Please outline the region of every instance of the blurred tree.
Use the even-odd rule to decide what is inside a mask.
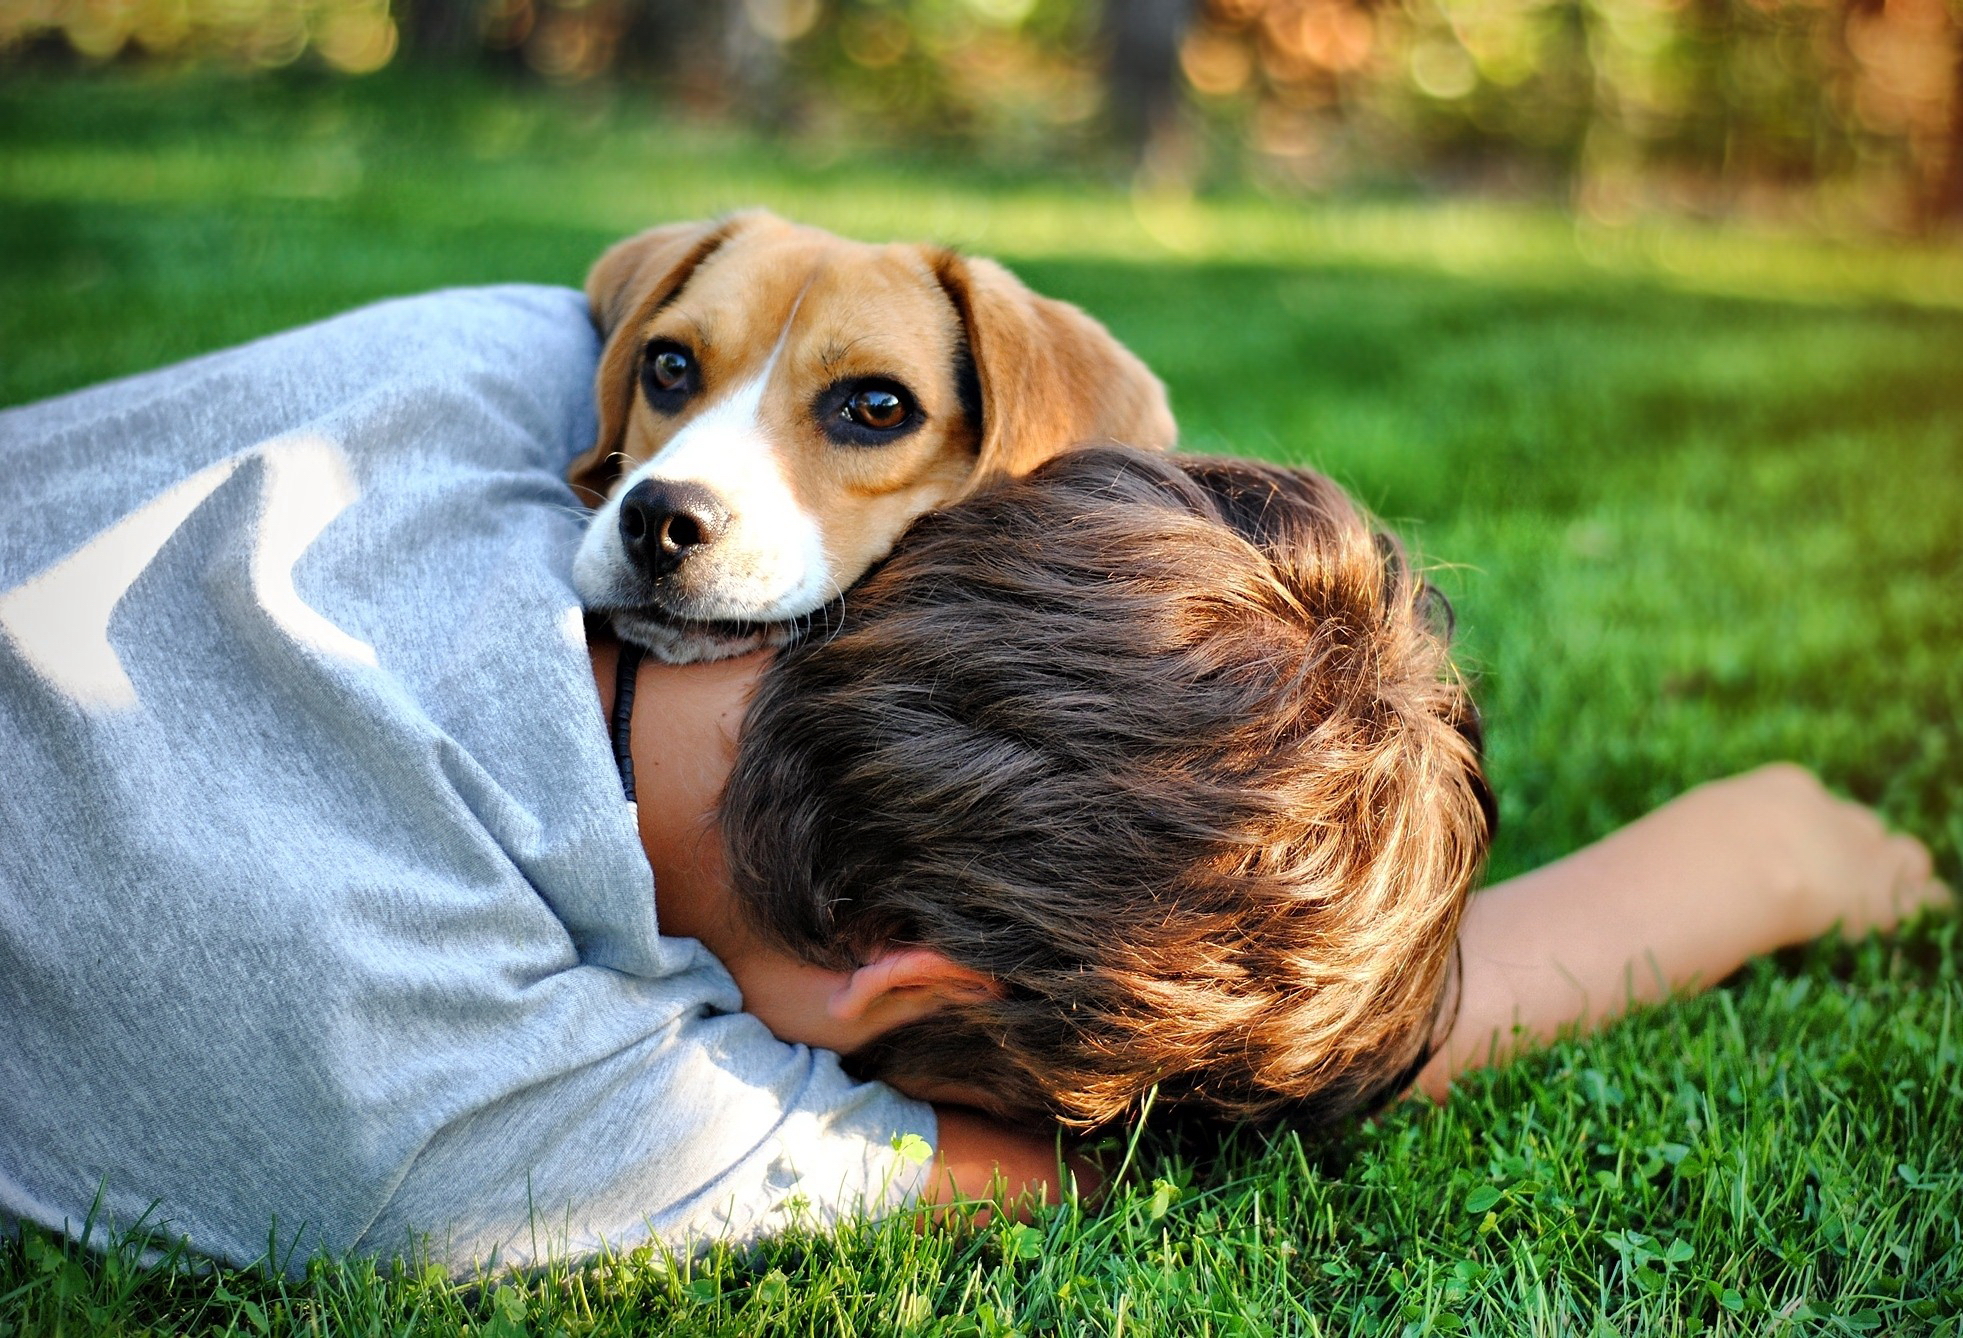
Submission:
[[[737,116],[771,129],[933,141],[1007,162],[1079,161],[1101,133],[1131,154],[1142,181],[1185,183],[1211,171],[1249,170],[1270,184],[1316,190],[1364,181],[1568,195],[1598,223],[1614,224],[1656,209],[1811,216],[1837,227],[1963,228],[1963,0],[0,0],[0,68],[60,51],[79,64],[126,60],[216,60],[264,70],[302,61],[356,76],[403,57],[424,65],[498,66],[561,84],[604,78],[638,82],[679,112]]]
[[[402,49],[410,59],[422,64],[455,65],[468,62],[483,51],[483,34],[480,28],[478,0],[397,0],[394,17],[402,39]]]
[[[702,101],[722,85],[722,72],[714,48],[727,20],[727,11],[735,7],[728,3],[704,3],[700,0],[629,0],[614,65],[622,74],[682,90],[687,101]]]
[[[1963,8],[1959,8],[1958,0],[1952,0],[1946,9],[1951,31],[1951,71],[1948,126],[1937,183],[1930,196],[1927,214],[1929,225],[1963,228]]]
[[[782,129],[791,120],[795,94],[787,75],[787,47],[810,33],[821,14],[820,0],[720,0],[723,13],[722,63],[731,105],[753,123],[771,129]]]
[[[1144,158],[1152,144],[1177,133],[1175,123],[1183,98],[1178,80],[1180,46],[1195,12],[1194,0],[1103,0],[1102,17],[1108,111],[1113,135],[1137,158]]]

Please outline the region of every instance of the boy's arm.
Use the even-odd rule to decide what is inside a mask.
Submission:
[[[1924,845],[1909,836],[1891,836],[1871,810],[1833,797],[1810,772],[1781,763],[1703,786],[1573,855],[1475,895],[1461,925],[1462,993],[1452,1033],[1418,1078],[1423,1091],[1440,1098],[1455,1073],[1505,1056],[1519,1045],[1547,1042],[1567,1025],[1599,1026],[1635,1003],[1655,1001],[1683,987],[1711,985],[1757,954],[1818,936],[1838,924],[1849,935],[1892,926],[1915,909],[1948,899]]]
[[[1654,1001],[1690,984],[1712,984],[1758,953],[1818,936],[1838,924],[1851,935],[1891,926],[1916,909],[1948,898],[1920,841],[1888,833],[1875,813],[1830,795],[1810,773],[1792,765],[1777,765],[1700,787],[1592,846],[1474,896],[1461,926],[1464,971],[1460,1004],[1452,1034],[1419,1078],[1421,1088],[1439,1098],[1453,1075],[1527,1044],[1545,1042],[1569,1024],[1600,1025],[1635,1003]],[[940,1145],[922,1202],[995,1198],[1025,1214],[1040,1193],[1054,1200],[1060,1169],[1054,1132],[1012,1128],[964,1107],[936,1105]],[[1067,1166],[1087,1196],[1102,1187],[1099,1169],[1079,1156]]]

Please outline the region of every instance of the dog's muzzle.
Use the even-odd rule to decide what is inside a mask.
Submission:
[[[690,556],[714,545],[728,527],[730,515],[712,491],[696,483],[647,479],[637,484],[622,497],[618,510],[619,537],[628,563],[650,580],[658,580],[676,571]]]

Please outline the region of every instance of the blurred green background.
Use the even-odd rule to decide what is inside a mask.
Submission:
[[[999,167],[1086,170],[1168,195],[1241,183],[1286,195],[1338,192],[1461,194],[1568,204],[1608,226],[1658,212],[1771,220],[1842,235],[1928,233],[1963,220],[1963,0],[0,0],[0,73],[189,66],[362,78],[380,71],[461,72],[582,92],[608,88],[670,122],[739,124],[834,155],[854,146],[926,146]]]

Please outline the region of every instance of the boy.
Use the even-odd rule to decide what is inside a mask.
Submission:
[[[917,524],[897,551],[815,632],[767,666],[734,729],[752,665],[726,669],[730,728],[719,741],[648,731],[649,765],[706,767],[707,783],[662,785],[651,849],[685,850],[721,791],[722,850],[661,870],[666,901],[723,960],[774,1032],[845,1050],[854,1069],[924,1097],[1085,1128],[1125,1117],[1156,1087],[1159,1101],[1231,1118],[1322,1125],[1395,1098],[1416,1079],[1441,1097],[1452,1073],[1529,1040],[1728,973],[1753,954],[1815,936],[1838,922],[1857,934],[1943,897],[1925,850],[1792,767],[1773,767],[1699,790],[1578,855],[1468,899],[1494,820],[1479,768],[1477,718],[1446,657],[1444,606],[1334,483],[1301,469],[1106,449],[1076,452]],[[898,1000],[859,979],[882,970],[908,981]],[[1036,1145],[1014,1162],[1037,1176],[1048,1150]],[[888,1009],[855,1033],[869,996]],[[717,755],[734,747],[726,789]]]

